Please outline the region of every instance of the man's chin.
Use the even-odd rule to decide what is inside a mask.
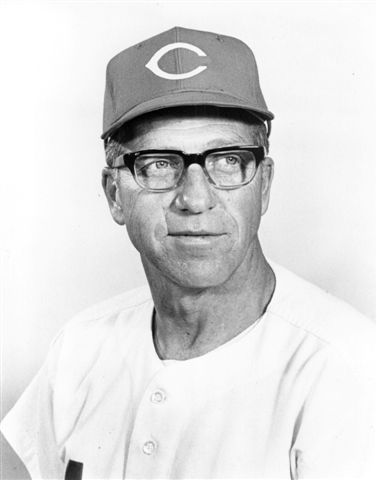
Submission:
[[[144,268],[148,280],[154,284],[161,284],[165,283],[163,279],[182,288],[197,289],[202,289],[216,287],[226,283],[236,269],[237,265],[230,261],[232,256],[219,254],[203,257],[179,259],[172,255],[169,257],[164,257],[162,261],[155,261],[147,260],[142,257]]]
[[[212,264],[208,264],[205,262],[197,262],[197,265],[186,265],[185,268],[177,272],[169,272],[170,279],[177,285],[183,288],[196,289],[203,289],[216,287],[225,283],[231,275],[231,271],[221,266],[216,266]]]

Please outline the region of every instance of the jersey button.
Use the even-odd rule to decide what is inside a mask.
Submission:
[[[150,398],[151,402],[157,404],[162,403],[165,399],[165,393],[161,390],[156,390],[156,391],[152,393]]]
[[[156,445],[155,442],[151,441],[146,441],[143,446],[143,453],[147,455],[151,455],[155,450],[156,449]]]

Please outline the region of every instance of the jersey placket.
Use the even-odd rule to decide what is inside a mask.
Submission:
[[[155,478],[168,477],[169,473],[182,430],[187,422],[187,411],[185,399],[189,395],[181,369],[172,364],[163,368],[155,375],[145,390],[137,411],[129,448],[125,474],[125,478]]]

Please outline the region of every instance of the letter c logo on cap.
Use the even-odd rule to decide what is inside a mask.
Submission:
[[[194,69],[190,71],[185,73],[175,74],[166,72],[159,67],[158,63],[161,58],[169,51],[181,48],[189,50],[194,52],[199,56],[208,56],[201,49],[193,45],[187,43],[179,42],[175,42],[167,45],[158,50],[151,58],[145,67],[152,71],[154,74],[162,78],[172,80],[177,80],[190,78],[200,73],[208,67],[206,66],[199,66]]]

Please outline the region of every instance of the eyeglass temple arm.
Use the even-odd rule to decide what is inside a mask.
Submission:
[[[126,162],[126,158],[127,158],[131,155],[128,153],[123,153],[114,159],[112,164],[111,167],[114,168],[118,168],[127,166],[131,171],[131,173],[134,173],[134,166],[132,161]]]
[[[272,125],[271,120],[268,120],[266,121],[267,125],[267,136],[269,139],[270,133],[271,135]]]

